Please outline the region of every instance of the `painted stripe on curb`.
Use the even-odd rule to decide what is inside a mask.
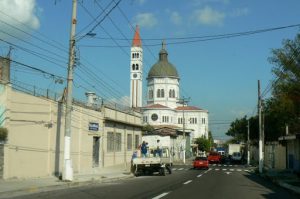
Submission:
[[[159,199],[165,196],[171,192],[166,192],[164,193],[163,193],[151,199]]]
[[[186,182],[182,184],[186,184],[184,185],[191,183],[192,181],[193,180],[188,180],[190,181],[186,181]]]

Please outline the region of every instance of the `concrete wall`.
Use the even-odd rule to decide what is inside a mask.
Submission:
[[[61,175],[63,164],[64,140],[64,106],[54,101],[42,97],[38,97],[13,90],[7,85],[4,92],[0,92],[0,99],[4,99],[5,104],[4,109],[5,117],[2,123],[8,130],[8,138],[7,142],[4,146],[4,168],[3,179],[14,178],[29,178],[56,175]],[[111,166],[118,164],[127,164],[130,160],[132,152],[124,153],[124,147],[122,147],[122,151],[117,153],[113,156],[105,151],[106,137],[106,130],[104,126],[104,113],[79,106],[73,105],[72,117],[71,140],[71,156],[74,173],[78,173],[82,174],[89,173],[97,173],[102,167]],[[141,124],[141,119],[137,116],[132,116],[116,110],[112,115],[117,116],[119,122],[112,122],[116,124],[116,131],[122,133],[122,138],[124,138],[127,131],[136,133],[141,135],[141,127],[134,130],[129,128],[136,124]],[[93,163],[93,143],[94,137],[99,137],[100,141],[99,154],[99,165],[97,168]],[[99,123],[99,131],[89,130],[89,123]],[[120,121],[125,123],[120,125]]]
[[[4,144],[0,144],[0,179],[4,178],[3,177],[4,165]]]
[[[287,164],[288,162],[287,168],[291,169],[297,172],[300,172],[300,141],[299,139],[295,139],[293,140],[288,140],[287,143],[287,153],[288,159]]]
[[[285,147],[277,142],[275,142],[273,143],[265,144],[264,157],[264,166],[269,169],[271,169],[282,170],[286,168],[286,147]]]

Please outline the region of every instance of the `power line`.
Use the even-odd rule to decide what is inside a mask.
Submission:
[[[278,27],[263,29],[257,29],[259,30],[241,32],[224,34],[210,35],[200,36],[188,37],[168,38],[164,40],[188,40],[186,41],[168,42],[168,45],[184,44],[201,42],[208,41],[224,39],[232,38],[237,37],[263,33],[268,32],[280,30],[290,28],[299,27],[300,25],[300,24],[293,24],[295,25],[290,25]],[[104,46],[96,45],[80,45],[83,47],[99,47],[112,48],[117,46],[107,45],[102,45]],[[145,44],[146,47],[156,46],[160,46],[162,44],[158,43],[154,43],[154,44],[147,45]],[[156,38],[152,39],[147,38],[149,39],[142,39],[145,40],[160,40]],[[114,39],[118,40],[118,37]],[[129,47],[127,46],[121,46],[124,47]]]

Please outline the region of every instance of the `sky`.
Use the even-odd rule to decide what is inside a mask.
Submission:
[[[190,97],[189,105],[197,106],[209,111],[209,117],[210,129],[215,139],[226,139],[225,133],[231,122],[246,115],[250,117],[256,115],[257,93],[257,83],[260,79],[262,91],[266,88],[273,79],[272,70],[273,65],[269,61],[273,49],[281,48],[284,39],[293,39],[299,32],[299,26],[278,29],[271,31],[259,31],[300,24],[300,0],[251,0],[246,1],[230,0],[78,0],[77,11],[76,40],[76,64],[74,78],[73,96],[78,99],[85,100],[85,92],[95,91],[98,96],[105,100],[128,104],[130,79],[130,48],[135,26],[139,25],[143,45],[144,57],[144,77],[146,77],[152,65],[156,63],[162,40],[166,41],[169,61],[176,67],[180,77],[180,91],[181,97]],[[72,0],[0,0],[0,56],[6,56],[11,45],[12,72],[11,77],[13,82],[29,89],[48,89],[61,94],[66,84],[72,4]],[[231,37],[227,34],[243,33],[255,30],[260,33]],[[145,101],[146,78],[143,81]],[[270,98],[270,91],[263,97]],[[32,70],[36,68],[43,71]]]

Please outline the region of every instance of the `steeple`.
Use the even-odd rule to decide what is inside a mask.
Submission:
[[[134,37],[132,43],[132,47],[142,47],[142,43],[140,38],[139,27],[137,24],[135,31]]]
[[[166,50],[166,44],[164,39],[162,42],[162,48],[159,53],[159,61],[168,61],[168,54]]]

